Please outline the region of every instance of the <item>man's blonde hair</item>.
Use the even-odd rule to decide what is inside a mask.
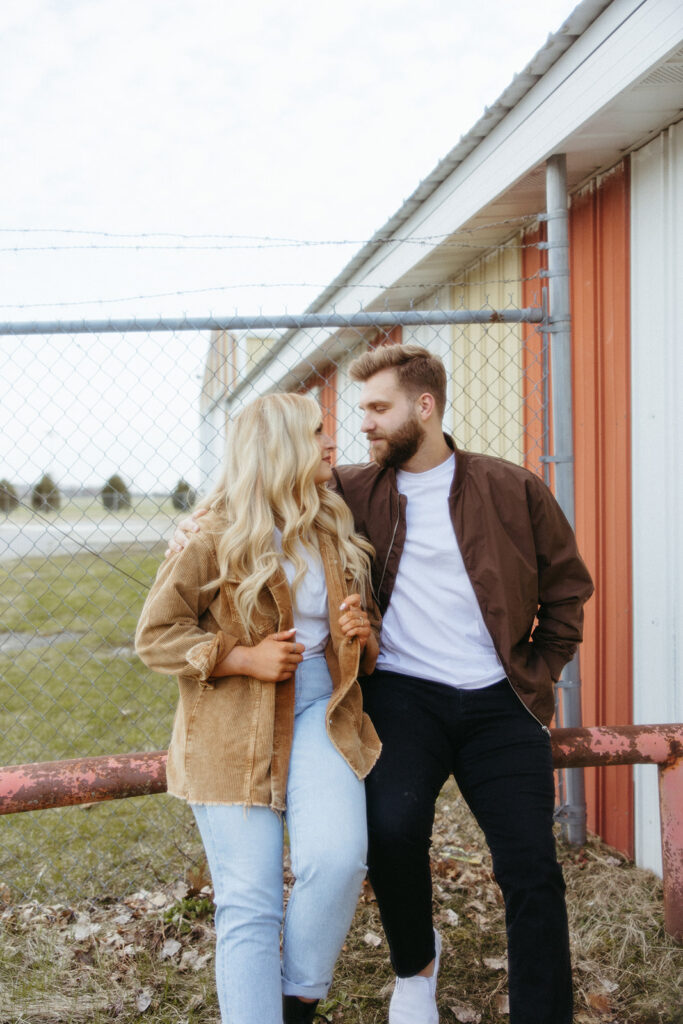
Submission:
[[[235,593],[237,609],[246,627],[250,628],[264,588],[284,557],[293,563],[295,570],[292,590],[294,598],[307,570],[301,547],[317,553],[316,529],[332,537],[344,571],[350,575],[352,586],[365,598],[369,597],[370,557],[375,551],[366,540],[355,533],[352,515],[344,501],[324,484],[314,483],[322,455],[315,435],[323,422],[319,404],[310,396],[291,393],[275,393],[257,398],[242,410],[228,425],[223,473],[206,504],[226,521],[216,545],[221,579],[212,584],[228,579],[240,581]],[[275,547],[274,528],[281,530],[281,554]]]
[[[367,352],[352,361],[349,367],[350,377],[356,381],[365,382],[379,372],[386,369],[392,369],[396,371],[399,386],[413,397],[428,391],[433,396],[439,416],[443,416],[446,404],[446,372],[442,361],[420,346],[408,344],[382,346]]]

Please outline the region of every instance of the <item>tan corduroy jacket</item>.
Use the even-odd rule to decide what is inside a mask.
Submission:
[[[219,576],[215,542],[222,522],[212,513],[202,520],[202,532],[194,535],[183,552],[163,562],[144,605],[136,632],[136,651],[145,664],[159,673],[177,675],[180,692],[168,754],[167,771],[168,791],[192,803],[263,805],[280,811],[285,809],[287,779],[294,720],[294,676],[278,684],[243,676],[212,678],[213,669],[235,645],[254,646],[269,634],[294,627],[290,591],[284,572],[279,570],[267,585],[266,608],[250,634],[246,632],[236,611],[233,597],[238,581],[228,581],[215,592],[201,590],[204,584]],[[380,742],[368,716],[364,714],[357,676],[362,659],[362,673],[372,672],[378,649],[378,618],[361,660],[359,640],[345,638],[338,627],[339,607],[349,590],[333,540],[320,532],[318,539],[327,584],[331,634],[325,654],[334,687],[327,709],[327,731],[332,742],[359,779],[365,777],[379,756]]]

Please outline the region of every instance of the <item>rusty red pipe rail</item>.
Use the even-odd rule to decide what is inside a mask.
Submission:
[[[669,724],[665,725],[601,727],[552,730],[554,763],[556,767],[582,767],[627,764],[657,764],[658,770],[665,929],[679,941],[683,941],[683,724]]]
[[[557,768],[646,763],[658,765],[661,824],[665,928],[676,940],[683,941],[683,724],[664,725],[601,727],[552,730],[553,760]],[[152,752],[38,763],[0,768],[0,814],[5,814],[159,793],[166,790],[166,751]]]
[[[7,814],[166,792],[166,751],[101,756],[49,762],[39,762],[0,768],[0,814]]]
[[[556,768],[597,766],[620,764],[652,764],[665,765],[683,758],[683,724],[639,725],[607,726],[551,730],[554,763]]]

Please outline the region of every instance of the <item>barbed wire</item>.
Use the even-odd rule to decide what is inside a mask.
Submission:
[[[130,245],[100,244],[23,246],[0,246],[0,253],[9,254],[18,254],[40,252],[76,252],[121,251],[130,253],[139,252],[203,252],[248,251],[271,251],[276,249],[299,248],[314,248],[368,245],[379,246],[393,244],[410,245],[423,248],[433,247],[436,240],[408,238],[371,239],[368,243],[361,243],[356,240],[296,241],[291,242],[221,244],[183,245],[148,244],[137,243]],[[440,248],[446,248],[462,250],[473,249],[480,251],[484,246],[475,242],[446,241],[438,242]],[[508,244],[505,249],[522,250],[538,247],[536,243],[521,243],[516,245]]]
[[[268,243],[294,245],[364,245],[374,243],[406,242],[410,241],[429,242],[448,239],[455,234],[472,234],[498,227],[519,225],[533,222],[540,215],[515,217],[459,229],[454,232],[409,237],[391,236],[361,239],[310,239],[250,234],[196,233],[168,232],[134,232],[128,233],[86,229],[54,228],[18,228],[0,227],[0,234],[49,234],[84,235],[124,239],[176,238],[185,240],[218,239],[231,241]]]
[[[89,306],[174,297],[182,297],[234,290],[251,289],[301,288],[314,289],[320,291],[328,286],[329,282],[323,284],[308,282],[251,282],[253,283],[220,285],[197,289],[173,290],[162,292],[106,298],[73,300],[33,303],[0,303],[0,309],[11,309],[64,308],[78,306]],[[472,282],[462,281],[440,281],[409,284],[355,283],[339,284],[338,290],[347,289],[393,291],[409,289],[432,292],[439,288],[448,287],[465,287]],[[485,287],[500,285],[526,283],[540,279],[540,272],[524,277],[488,279],[482,283]]]

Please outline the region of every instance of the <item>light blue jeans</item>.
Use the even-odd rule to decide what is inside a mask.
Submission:
[[[239,805],[192,805],[211,870],[216,908],[216,979],[223,1024],[282,1024],[282,993],[316,999],[326,995],[331,983],[334,965],[350,925],[366,869],[367,838],[364,783],[357,778],[330,741],[325,730],[325,711],[333,687],[324,656],[304,660],[297,670],[294,736],[288,775],[286,820],[295,881],[286,911],[280,956],[280,934],[283,918],[283,820],[271,808]]]

